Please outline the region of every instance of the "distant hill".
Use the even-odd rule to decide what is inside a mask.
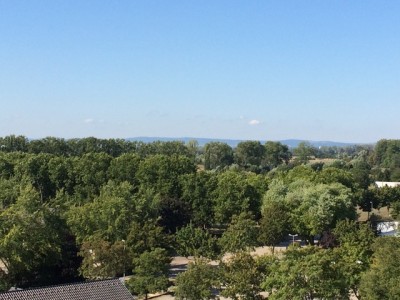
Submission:
[[[236,147],[238,143],[246,140],[221,139],[205,138],[181,137],[174,138],[164,137],[133,137],[131,138],[127,138],[128,141],[139,141],[149,143],[157,141],[180,141],[186,143],[191,140],[196,140],[199,144],[199,146],[203,146],[207,143],[212,142],[222,142],[227,144],[232,147]],[[332,146],[343,147],[356,145],[359,143],[348,143],[328,141],[314,141],[294,139],[288,139],[278,141],[286,145],[290,148],[294,148],[298,146],[299,143],[304,142],[309,142],[313,147]],[[263,140],[259,141],[264,144],[267,141]]]

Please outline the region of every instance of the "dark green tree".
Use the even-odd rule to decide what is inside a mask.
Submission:
[[[259,269],[257,262],[248,252],[237,252],[226,262],[222,262],[221,267],[221,280],[224,287],[221,292],[221,295],[236,300],[248,300],[263,299],[260,295],[261,290],[262,274]]]
[[[211,259],[216,258],[218,251],[216,241],[214,237],[205,230],[200,228],[194,227],[191,223],[177,231],[175,235],[176,245],[176,250],[178,254],[186,257],[190,256],[210,258]]]
[[[369,224],[359,224],[354,221],[343,220],[338,222],[333,232],[334,235],[339,243],[339,247],[335,248],[334,251],[340,259],[337,262],[348,290],[358,299],[362,299],[359,291],[362,274],[369,269],[372,253],[372,245],[375,239],[375,236]]]
[[[309,246],[302,248],[290,246],[281,260],[277,260],[271,267],[269,275],[264,280],[262,286],[269,294],[268,299],[302,299],[306,300],[319,299],[348,299],[348,290],[338,264],[337,263],[340,258],[336,253],[329,249],[327,250],[313,246]]]
[[[228,144],[219,142],[211,142],[204,145],[204,165],[206,170],[210,170],[218,168],[223,168],[232,164],[233,162],[233,150]]]
[[[314,155],[315,157],[316,149],[308,142],[300,142],[297,147],[293,149],[293,154],[295,157],[295,159],[301,163],[307,163]]]
[[[145,252],[133,260],[134,269],[133,270],[133,276],[127,282],[128,287],[135,295],[143,295],[147,299],[149,293],[153,293],[166,290],[169,284],[168,279],[168,272],[171,259],[168,255],[166,250],[161,248],[157,248],[153,250]]]
[[[271,246],[272,250],[273,254],[275,246],[284,239],[291,230],[290,220],[290,216],[287,208],[282,202],[275,201],[267,204],[263,207],[262,216],[260,223],[259,234],[259,241],[261,245]]]
[[[214,210],[215,220],[218,223],[229,223],[233,215],[238,215],[242,212],[249,211],[255,216],[259,215],[261,203],[261,196],[259,188],[253,185],[255,183],[252,179],[252,175],[234,171],[226,171],[218,175],[218,182],[213,194],[214,206],[213,205]]]
[[[163,197],[176,198],[180,198],[181,194],[181,188],[179,182],[179,176],[186,174],[195,173],[196,169],[195,165],[188,157],[175,155],[171,156],[163,155],[153,155],[140,162],[137,173],[137,177],[143,188],[148,189],[146,188],[152,189]]]
[[[191,220],[194,225],[206,227],[210,226],[213,221],[213,196],[212,194],[217,185],[217,177],[215,173],[200,171],[200,172],[184,175],[180,177],[180,181],[182,188],[182,195],[181,200],[184,202],[189,204],[191,213]]]
[[[182,273],[177,276],[175,286],[176,286],[175,293],[175,298],[182,300],[202,300],[215,299],[216,297],[214,291],[218,285],[218,274],[216,268],[208,264],[205,260],[198,259],[193,263],[188,264],[188,270]]]
[[[284,145],[279,142],[267,141],[264,147],[265,147],[265,153],[264,164],[270,168],[271,169],[276,167],[282,164],[288,164],[291,158],[291,154],[288,148],[288,146]]]
[[[259,230],[257,227],[257,222],[253,221],[253,217],[249,212],[244,212],[239,215],[234,215],[232,219],[231,223],[222,236],[219,241],[222,251],[222,253],[231,252],[233,253],[244,250],[251,249],[258,245],[258,236]]]
[[[94,280],[99,279],[113,278],[118,275],[120,276],[124,273],[125,263],[130,260],[130,258],[125,248],[124,241],[118,241],[112,244],[106,241],[96,237],[92,237],[90,241],[83,242],[79,254],[82,258],[82,264],[80,268],[80,272],[85,278]]]
[[[264,159],[265,155],[265,147],[258,141],[245,141],[239,143],[235,149],[235,161],[238,165],[246,167],[247,166],[254,166],[259,167]]]
[[[400,299],[400,239],[397,237],[382,237],[377,238],[373,246],[374,253],[373,256],[373,261],[369,270],[364,273],[361,279],[360,292],[362,299],[370,300],[381,299]]]
[[[7,285],[24,287],[47,283],[45,278],[47,274],[43,271],[44,267],[50,268],[55,266],[59,262],[61,249],[60,249],[61,239],[58,232],[50,211],[47,207],[42,204],[39,193],[30,185],[21,188],[21,192],[16,202],[6,209],[0,211],[0,259],[7,272],[2,276]]]

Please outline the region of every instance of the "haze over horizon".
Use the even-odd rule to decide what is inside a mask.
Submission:
[[[332,2],[310,1],[164,1],[61,1],[39,0],[35,1],[0,1],[0,101],[2,112],[0,120],[0,137],[13,134],[36,138],[51,136],[66,138],[94,136],[99,138],[160,137],[186,137],[253,140],[277,140],[294,139],[359,143],[371,143],[383,138],[392,139],[400,138],[400,54],[400,1],[338,1]]]

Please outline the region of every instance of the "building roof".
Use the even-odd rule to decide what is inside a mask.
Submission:
[[[379,181],[375,181],[376,186],[379,188],[381,188],[385,186],[390,187],[395,187],[400,186],[400,182],[387,182]]]
[[[106,299],[115,300],[130,300],[134,299],[133,297],[123,283],[118,279],[111,279],[109,280],[95,281],[62,285],[16,291],[0,293],[0,300],[108,300]]]

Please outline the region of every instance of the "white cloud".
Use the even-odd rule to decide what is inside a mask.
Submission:
[[[254,120],[251,120],[247,123],[252,126],[259,125],[261,122],[258,120],[252,119]]]
[[[88,118],[84,120],[84,124],[85,123],[89,124],[94,122],[94,119],[90,118]]]

